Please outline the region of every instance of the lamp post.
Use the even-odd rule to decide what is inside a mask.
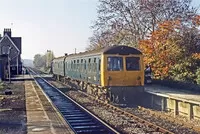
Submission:
[[[11,45],[8,49],[8,67],[9,79],[9,83],[11,83],[11,78],[10,65],[10,52],[12,48]]]
[[[51,50],[47,50],[46,61],[46,66],[48,69],[49,65],[49,62]]]

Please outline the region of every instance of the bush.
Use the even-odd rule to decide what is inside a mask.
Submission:
[[[179,81],[186,82],[196,83],[196,73],[195,75],[196,66],[194,62],[190,59],[187,59],[183,61],[174,65],[170,70],[169,73],[169,79],[171,79],[175,81]]]
[[[196,72],[196,83],[199,84],[200,84],[200,68],[198,68]]]

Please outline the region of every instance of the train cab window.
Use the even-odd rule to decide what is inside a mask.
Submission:
[[[121,57],[108,57],[107,60],[107,70],[110,71],[119,71],[123,70],[123,58]]]
[[[140,63],[139,65],[140,61],[140,58],[138,57],[126,57],[126,70],[129,71],[139,71],[140,69]]]

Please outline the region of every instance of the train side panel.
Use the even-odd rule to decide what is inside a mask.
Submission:
[[[52,68],[53,74],[55,74],[61,76],[65,76],[64,72],[65,72],[64,60],[65,58],[64,57],[62,58],[54,59],[52,64]]]
[[[65,73],[66,77],[68,77],[76,80],[83,81],[93,84],[99,85],[100,83],[100,63],[101,59],[100,55],[92,55],[92,56],[74,57],[70,58],[66,58],[65,63],[65,68],[66,66]]]

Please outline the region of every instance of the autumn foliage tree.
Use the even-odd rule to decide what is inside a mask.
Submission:
[[[185,49],[180,46],[179,47],[180,40],[177,35],[180,29],[180,23],[177,19],[176,21],[164,21],[163,23],[159,23],[158,28],[158,29],[154,31],[151,35],[149,39],[143,40],[140,41],[139,46],[142,51],[144,54],[144,60],[145,64],[146,64],[150,63],[152,66],[152,70],[153,70],[156,77],[160,78],[164,78],[168,77],[168,73],[170,69],[182,55],[182,53],[184,50]]]
[[[151,63],[153,72],[154,72],[155,78],[164,79],[171,79],[181,81],[195,81],[195,77],[197,77],[195,74],[197,70],[200,65],[198,58],[200,59],[199,52],[199,47],[198,43],[199,37],[198,29],[200,17],[196,16],[195,17],[188,20],[188,24],[187,25],[183,25],[180,20],[169,21],[165,21],[161,23],[158,24],[158,29],[153,32],[148,39],[142,40],[140,41],[139,45],[144,54],[144,60],[145,64]]]
[[[183,53],[181,58],[178,60],[174,66],[170,71],[169,75],[171,78],[171,79],[179,81],[184,81],[196,83],[199,83],[200,80],[197,80],[200,78],[199,74],[200,62],[200,44],[199,39],[200,41],[199,28],[200,16],[198,15],[197,15],[189,19],[188,20],[188,25],[185,26],[181,28],[179,35],[180,40],[181,38],[180,46],[183,46],[184,48],[184,53]]]

